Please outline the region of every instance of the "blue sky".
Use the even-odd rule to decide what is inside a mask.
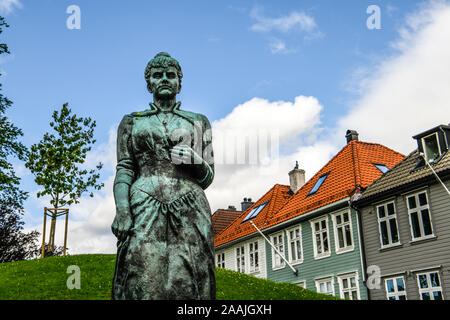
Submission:
[[[255,181],[255,168],[223,167],[207,194],[213,210],[232,204],[239,208],[241,199],[247,196],[257,199],[275,183],[289,184],[287,173],[297,158],[310,177],[345,144],[345,129],[356,129],[363,141],[382,143],[406,154],[415,148],[411,136],[437,124],[449,122],[449,117],[442,88],[447,84],[448,64],[441,56],[448,48],[443,15],[449,7],[446,1],[383,0],[306,1],[104,1],[0,0],[0,12],[11,26],[3,32],[1,42],[7,43],[12,54],[0,60],[1,80],[4,94],[15,103],[7,115],[24,133],[22,141],[28,146],[39,141],[48,129],[52,112],[66,102],[77,115],[91,117],[96,120],[97,149],[91,159],[106,162],[101,178],[110,186],[114,173],[115,130],[124,114],[145,109],[151,100],[143,76],[145,65],[157,52],[166,51],[179,60],[184,74],[182,91],[179,97],[185,109],[205,114],[213,124],[213,133],[220,128],[245,128],[248,122],[263,127],[274,123],[280,130],[280,161],[271,173]],[[71,223],[73,239],[92,238],[91,242],[75,248],[77,252],[112,251],[113,245],[100,246],[98,241],[113,243],[109,229],[114,213],[111,190],[107,187],[93,199],[74,207]],[[25,220],[29,229],[40,228],[44,203],[33,196],[38,189],[27,170],[17,162],[17,170],[22,177],[23,187],[31,195],[26,204]],[[81,30],[71,30],[66,27],[66,8],[75,4],[81,9]],[[381,29],[369,30],[365,24],[370,15],[365,12],[369,5],[378,5],[381,13]],[[427,116],[419,116],[416,112],[404,118],[408,110],[423,110],[418,101],[427,103]],[[443,62],[441,68],[428,67]],[[85,230],[87,224],[92,229],[88,235]]]

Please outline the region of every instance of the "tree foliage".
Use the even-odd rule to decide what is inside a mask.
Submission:
[[[12,106],[12,101],[5,96],[0,92],[0,262],[5,262],[21,260],[31,258],[35,256],[39,250],[37,240],[39,234],[36,230],[29,233],[23,233],[23,228],[24,222],[20,219],[23,212],[23,204],[28,196],[27,192],[22,191],[19,187],[20,183],[20,178],[16,176],[13,166],[10,162],[11,157],[17,158],[22,161],[26,161],[27,149],[18,139],[23,135],[22,130],[9,121],[6,115],[7,109]],[[6,44],[0,43],[0,55],[10,53]],[[0,17],[0,35],[3,31],[3,27],[9,27],[3,17]]]
[[[100,161],[94,169],[89,170],[81,167],[85,161],[87,153],[91,150],[91,147],[96,141],[93,137],[96,122],[89,118],[76,117],[68,107],[68,103],[64,103],[60,111],[54,111],[50,125],[54,133],[45,133],[43,139],[37,144],[32,145],[28,154],[28,160],[25,165],[35,176],[35,182],[44,188],[36,194],[38,197],[50,195],[51,199],[50,203],[56,208],[79,202],[80,196],[91,187],[99,191],[103,187],[103,183],[96,183],[100,176],[99,172],[103,165]],[[91,191],[89,196],[94,197]]]

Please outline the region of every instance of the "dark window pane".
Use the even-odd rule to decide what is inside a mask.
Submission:
[[[409,209],[413,209],[416,208],[416,201],[415,196],[412,196],[408,198],[408,205]]]
[[[343,218],[344,222],[348,222],[349,221],[349,217],[347,212],[343,214]]]
[[[323,235],[324,248],[324,252],[327,252],[329,247],[328,246],[328,242],[327,235],[325,232]]]
[[[349,246],[353,245],[352,244],[352,239],[350,229],[350,225],[346,225],[345,228],[346,241],[347,241],[346,245]]]
[[[427,204],[427,200],[426,193],[422,193],[418,195],[419,201],[420,206],[423,206]]]
[[[435,291],[433,292],[434,300],[443,300],[441,291]]]
[[[432,234],[432,230],[430,218],[428,209],[426,209],[421,211],[423,225],[424,233],[425,235],[429,235]]]
[[[322,248],[321,243],[320,234],[316,234],[316,240],[317,252],[318,254],[322,253]]]
[[[392,244],[393,243],[395,243],[399,241],[398,231],[397,228],[396,219],[394,218],[395,219],[390,219],[389,222],[391,233]]]
[[[379,208],[378,206],[378,212],[379,218],[381,218],[385,217],[385,210],[384,206],[380,206]]]
[[[405,290],[404,283],[403,279],[402,278],[398,278],[396,279],[397,287],[397,291],[403,291]]]
[[[438,287],[440,286],[439,277],[438,273],[436,271],[435,273],[431,273],[430,275],[431,285],[433,287]]]
[[[382,244],[385,245],[389,244],[387,229],[386,221],[382,221],[380,224],[381,234]]]
[[[341,224],[342,220],[341,222],[341,216],[339,215],[337,216],[336,217],[336,224],[339,224],[337,225]]]
[[[387,299],[390,300],[396,300],[396,297],[395,296],[391,296]]]
[[[391,280],[387,280],[386,282],[387,286],[387,291],[388,293],[392,293],[396,290],[394,288],[394,284],[393,280],[389,279]]]
[[[341,227],[342,228],[338,228],[338,236],[339,248],[341,248],[345,247],[343,236],[343,228]]]
[[[321,222],[321,227],[322,229],[326,229],[326,221],[324,220],[322,221]]]
[[[388,205],[387,203],[387,211],[388,215],[392,215],[395,214],[394,205],[393,203],[389,203]]]
[[[421,237],[420,229],[418,219],[417,212],[413,212],[412,214],[411,212],[411,221],[413,232],[413,236],[414,238]]]
[[[421,274],[423,275],[419,275],[419,282],[420,288],[428,288],[427,278],[425,274]]]
[[[430,300],[430,295],[427,291],[426,293],[422,293],[422,300]]]
[[[399,295],[398,298],[399,296],[399,300],[406,300],[406,296],[404,295]]]

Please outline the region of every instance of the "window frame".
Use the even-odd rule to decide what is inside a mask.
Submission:
[[[428,191],[426,190],[421,190],[413,193],[410,193],[405,196],[406,207],[408,212],[408,217],[410,228],[411,242],[419,241],[428,239],[435,238],[434,228],[433,223],[432,214],[430,205]],[[421,235],[425,233],[424,232],[424,227],[421,211],[427,208],[430,222],[431,234],[426,235]],[[419,229],[421,236],[417,237],[414,236],[414,232],[412,220],[412,213],[417,213],[418,220],[419,224]],[[425,194],[427,204],[421,206],[419,200],[419,194]],[[409,204],[409,198],[413,198],[414,196],[416,204],[416,208],[410,209]],[[419,216],[420,213],[420,218]]]
[[[434,132],[420,139],[424,156],[425,156],[425,161],[427,161],[429,163],[433,163],[437,161],[442,155],[442,153],[439,140],[439,136],[437,132]],[[434,159],[431,161],[429,161],[425,146],[425,139],[430,137],[435,135],[437,144],[438,152],[438,156]]]
[[[391,277],[384,279],[385,286],[386,298],[388,300],[392,300],[388,298],[393,297],[395,298],[394,300],[400,300],[398,296],[403,295],[405,298],[405,300],[408,300],[407,294],[405,277],[403,276],[394,276],[396,277]],[[404,287],[404,291],[398,291],[398,288],[397,279],[402,279]],[[392,279],[394,286],[394,292],[390,293],[388,289],[388,281]]]
[[[387,201],[375,205],[375,211],[377,218],[379,238],[380,248],[383,249],[397,246],[401,245],[400,232],[398,222],[397,209],[395,199]],[[384,245],[383,243],[381,223],[386,222],[388,233],[388,244]],[[392,239],[392,232],[390,222],[393,218],[395,221],[397,232],[398,241],[393,243]],[[392,203],[394,210],[394,214],[390,216],[388,213],[387,206]],[[385,213],[385,217],[380,218],[379,213],[379,207],[384,207]]]
[[[356,289],[356,300],[361,300],[360,296],[359,279],[358,272],[356,271],[354,272],[337,275],[337,276],[339,287],[340,298],[345,299],[345,292],[349,290],[350,293]],[[349,284],[350,282],[351,284],[350,278],[354,278],[356,287],[351,287],[344,289],[343,286],[344,280],[347,280]],[[351,298],[350,300],[355,300]]]
[[[317,193],[320,189],[330,173],[330,172],[323,174],[317,178],[316,182],[315,183],[307,195],[307,197],[311,196]],[[316,187],[317,185],[317,189],[314,191],[313,191]],[[321,179],[323,180],[318,184]]]
[[[439,270],[434,270],[430,271],[424,272],[419,272],[416,274],[418,290],[419,294],[421,300],[424,300],[422,296],[422,293],[429,293],[430,295],[430,300],[435,300],[434,297],[433,292],[439,289],[439,290],[441,294],[442,300],[445,300],[444,291],[442,287],[442,278],[441,278]],[[431,282],[430,274],[433,274],[431,273],[436,273],[438,277],[440,285],[438,287],[434,287],[430,286]],[[419,277],[421,275],[426,275],[427,282],[428,286],[428,288],[421,288]]]
[[[216,254],[217,258],[217,267],[221,268],[225,268],[225,252],[221,252],[223,253]]]
[[[334,277],[332,276],[327,276],[329,277],[318,278],[320,279],[315,279],[316,292],[321,293],[328,295],[335,296],[335,290],[334,281]],[[320,284],[323,283],[328,283],[326,282],[331,282],[332,293],[322,292],[320,290]]]
[[[245,252],[245,245],[243,244],[241,245],[240,245],[236,248],[235,253],[236,270],[237,272],[246,273],[246,269]]]
[[[350,209],[345,209],[347,210],[337,212],[332,214],[333,227],[335,244],[335,250],[336,254],[341,254],[347,252],[353,251],[355,247],[354,240],[353,228],[352,224],[351,211]],[[339,242],[338,228],[341,227],[346,227],[344,226],[348,224],[350,228],[350,230],[351,244],[341,248]],[[346,212],[348,215],[348,222],[344,223],[343,220],[343,216]],[[342,216],[341,218],[341,222],[338,227],[337,220],[337,216]],[[343,236],[345,239],[345,230],[344,228]]]
[[[287,243],[288,259],[291,264],[294,265],[303,263],[303,250],[302,231],[301,224],[300,224],[286,230],[287,236]],[[297,241],[299,241],[300,251],[300,257],[297,258],[299,259],[293,259],[292,249],[292,245],[291,243],[295,240],[294,245],[297,250]],[[296,230],[299,230],[299,238],[297,239],[298,238],[291,239],[290,235],[293,231],[295,235]]]
[[[285,249],[284,251],[285,246],[284,241],[284,234],[281,230],[280,232],[274,234],[270,236],[270,240],[273,246],[275,246],[278,251],[284,255],[285,255]],[[281,261],[281,264],[276,264],[276,257],[278,254],[271,246],[272,260],[272,270],[276,270],[284,268],[286,264],[283,258],[279,256],[279,260]],[[278,241],[281,236],[282,243],[281,241],[282,250],[280,250]],[[277,239],[277,243],[274,243],[274,239]]]
[[[384,174],[390,170],[390,169],[387,165],[379,163],[371,163],[383,174]],[[380,167],[388,169],[385,171],[381,169],[380,168]]]
[[[331,255],[331,245],[329,227],[329,219],[328,215],[327,215],[311,220],[310,221],[311,229],[312,233],[312,237],[314,253],[314,259],[320,259],[328,257]],[[315,231],[315,223],[319,222],[321,227],[321,222],[324,221],[325,219],[326,225],[326,233],[328,244],[328,250],[321,253],[318,253],[318,251],[316,239],[316,233],[322,232],[321,233],[322,236],[324,232],[319,231]],[[323,238],[321,235],[321,247],[323,247]]]
[[[255,273],[259,273],[260,271],[260,258],[259,249],[260,245],[258,240],[253,240],[255,241],[250,241],[248,244],[249,266],[249,272],[250,274]],[[252,262],[254,266],[252,268]],[[255,243],[256,245],[256,250],[255,247]],[[250,249],[253,247],[253,250]]]

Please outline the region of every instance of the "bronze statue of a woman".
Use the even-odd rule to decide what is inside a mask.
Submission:
[[[114,190],[116,215],[111,229],[117,238],[117,256],[112,289],[112,299],[215,299],[216,292],[213,233],[211,221],[211,210],[204,191],[213,181],[214,169],[210,123],[205,116],[180,109],[181,102],[176,102],[176,96],[181,90],[182,71],[178,62],[167,53],[160,52],[148,64],[144,73],[149,92],[153,94],[154,101],[150,105],[150,109],[125,115],[118,128],[117,143],[117,163]]]

